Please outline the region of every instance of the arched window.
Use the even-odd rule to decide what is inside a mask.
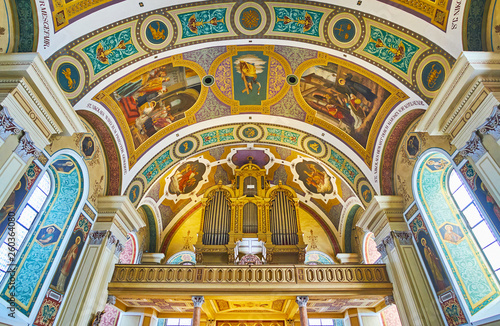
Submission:
[[[446,318],[452,318],[446,305],[451,304],[461,313],[461,309],[457,302],[452,302],[456,296],[469,309],[464,309],[472,319],[474,315],[498,297],[500,293],[500,288],[494,272],[498,272],[498,243],[474,198],[471,191],[456,170],[454,164],[445,153],[434,153],[423,155],[416,166],[413,185],[415,197],[421,213],[412,218],[409,222],[410,229],[414,235],[417,247]]]
[[[13,263],[16,256],[28,233],[36,218],[39,214],[48,198],[51,191],[51,180],[48,172],[44,172],[38,179],[38,184],[31,192],[27,201],[22,209],[15,208],[16,202],[16,191],[23,190],[18,188],[29,186],[22,180],[19,182],[15,190],[2,209],[4,211],[9,211],[4,217],[6,220],[6,230],[2,239],[2,244],[0,247],[0,280],[9,268],[9,264]],[[27,176],[22,177],[26,179]]]
[[[451,170],[449,178],[449,190],[453,197],[458,208],[475,237],[477,243],[482,250],[491,267],[495,273],[498,279],[500,279],[500,245],[491,228],[486,218],[484,213],[482,213],[474,199],[471,189],[464,183],[455,170]],[[453,227],[447,225],[445,232],[445,240],[450,241],[460,241],[461,237],[455,231]]]

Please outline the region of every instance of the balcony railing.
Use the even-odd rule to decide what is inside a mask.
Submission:
[[[385,265],[333,265],[327,266],[323,265],[313,266],[305,265],[253,266],[196,266],[150,265],[116,265],[110,286],[114,283],[124,283],[165,284],[185,283],[226,284],[237,283],[256,284],[297,284],[306,283],[310,286],[314,284],[320,284],[325,287],[329,284],[345,284],[362,283],[366,284],[381,283],[390,283],[386,270]]]

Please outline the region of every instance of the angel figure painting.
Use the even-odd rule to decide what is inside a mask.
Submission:
[[[201,82],[199,77],[192,69],[185,67],[174,67],[170,63],[129,79],[111,94],[114,98],[123,114],[128,125],[136,148],[158,131],[178,120],[185,117],[185,112],[194,105],[198,99],[201,88]]]
[[[317,111],[317,116],[336,126],[350,135],[365,148],[371,127],[380,109],[390,95],[389,91],[367,77],[355,71],[335,63],[329,62],[327,66],[314,66],[306,70],[301,77],[300,86],[301,93],[308,105]]]
[[[304,161],[297,164],[296,169],[299,176],[299,179],[309,191],[318,194],[327,194],[332,193],[333,187],[331,182],[330,177],[327,173],[321,166],[316,163],[309,161]]]
[[[269,58],[258,51],[253,51],[251,52],[240,52],[233,62],[234,84],[234,99],[240,101],[240,105],[260,105],[262,100],[265,100],[267,95],[267,86],[268,64]],[[240,78],[237,77],[239,74]]]
[[[187,194],[193,191],[201,180],[202,179],[206,169],[206,167],[203,163],[197,162],[189,162],[180,166],[172,177],[169,187],[169,193],[180,195],[181,194]]]

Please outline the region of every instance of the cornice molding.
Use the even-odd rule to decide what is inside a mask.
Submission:
[[[146,225],[140,215],[132,204],[127,196],[101,196],[98,198],[97,207],[98,215],[93,229],[111,230],[115,236],[119,239],[120,243],[125,243],[128,233],[146,226]]]
[[[15,81],[24,80],[26,84],[21,86],[32,100],[30,100],[45,109],[41,110],[43,117],[51,117],[45,121],[57,131],[53,133],[69,136],[75,133],[87,132],[84,125],[56,81],[48,67],[38,53],[10,53],[0,55],[0,72],[3,79],[7,81]],[[30,89],[25,89],[27,84]]]
[[[405,223],[403,215],[404,209],[404,204],[403,197],[399,196],[374,196],[370,204],[359,219],[356,225],[366,231],[373,232],[376,238],[376,242],[380,243],[382,239],[389,235],[391,230],[407,230],[406,221]]]
[[[475,123],[474,129],[485,120],[478,122],[476,118],[471,120],[470,109],[472,109],[472,113],[480,111],[477,107],[480,103],[477,102],[484,91],[494,93],[500,84],[500,53],[484,52],[463,52],[456,62],[447,79],[441,89],[439,93],[431,104],[417,126],[416,131],[423,132],[427,132],[432,135],[452,134],[454,138],[457,133],[457,129],[463,129],[464,125],[468,123]],[[463,146],[456,145],[458,148]]]

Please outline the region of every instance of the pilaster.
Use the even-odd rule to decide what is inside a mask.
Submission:
[[[403,217],[403,198],[398,196],[375,196],[370,205],[358,221],[357,226],[374,233],[378,244],[377,248],[382,255],[382,260],[386,264],[388,273],[394,288],[394,297],[400,312],[401,321],[403,325],[419,326],[434,325],[444,325],[440,312],[419,260],[417,253],[412,241],[412,236],[408,229]]]
[[[500,200],[500,188],[496,185],[500,184],[500,124],[500,110],[498,106],[495,106],[491,114],[484,123],[475,129],[472,133],[469,139],[464,146],[460,148],[460,153],[463,157],[467,158],[484,183],[491,194],[497,202]]]
[[[431,135],[448,135],[452,144],[466,157],[479,175],[496,201],[500,201],[500,192],[497,186],[500,182],[500,160],[499,129],[500,114],[497,109],[500,104],[500,53],[480,52],[463,52],[454,65],[446,81],[417,126],[416,131],[427,132]]]
[[[4,144],[0,149],[5,160],[0,167],[0,183],[2,186],[2,191],[0,194],[0,206],[4,206],[5,202],[15,188],[21,178],[28,168],[32,161],[40,155],[40,151],[34,147],[28,136],[29,135],[24,135],[16,145],[14,151],[8,151],[10,150],[3,151],[7,144]]]
[[[99,197],[98,204],[98,216],[89,237],[89,243],[83,254],[82,262],[75,274],[75,286],[70,289],[65,303],[57,321],[57,325],[87,326],[93,316],[104,309],[108,295],[107,287],[113,273],[115,264],[117,263],[128,233],[146,225],[127,197],[123,196],[109,196],[107,197]]]

